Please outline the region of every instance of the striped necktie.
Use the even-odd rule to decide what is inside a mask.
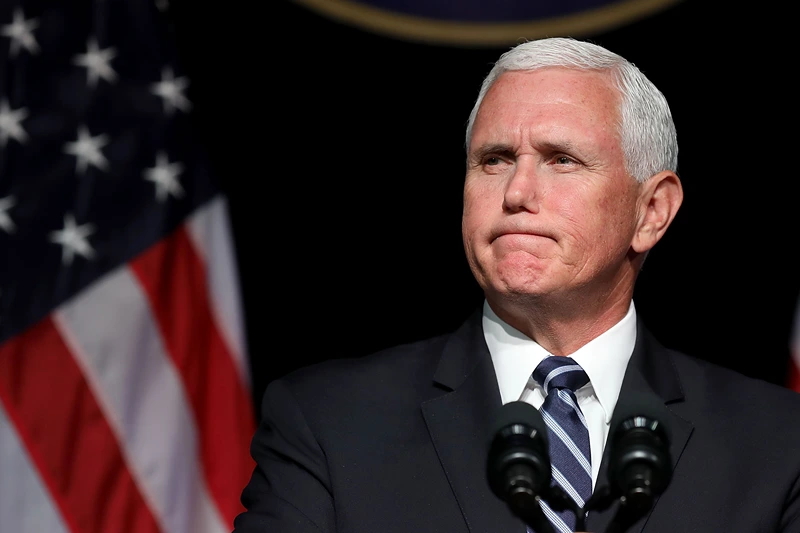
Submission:
[[[591,455],[587,423],[578,405],[574,391],[585,385],[590,380],[584,370],[571,358],[562,356],[549,356],[544,359],[533,372],[533,379],[544,388],[546,396],[540,411],[548,427],[549,450],[551,462],[553,483],[558,485],[582,508],[592,492]],[[567,533],[574,532],[576,521],[573,511],[556,512],[550,509],[546,504],[542,503],[543,511],[553,524],[555,530]]]

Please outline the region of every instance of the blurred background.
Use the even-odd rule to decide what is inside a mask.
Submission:
[[[191,60],[197,109],[232,207],[256,390],[285,371],[325,358],[360,355],[396,343],[442,332],[457,326],[481,298],[464,261],[460,232],[461,189],[464,171],[464,126],[483,77],[499,54],[524,38],[566,34],[587,38],[629,58],[664,92],[671,105],[679,136],[679,173],[685,186],[685,202],[666,238],[655,249],[643,271],[634,301],[663,343],[763,379],[782,384],[787,377],[790,334],[800,283],[797,262],[791,259],[798,238],[793,161],[786,125],[790,107],[795,113],[794,92],[784,74],[792,63],[781,14],[764,3],[715,6],[695,0],[679,2],[605,2],[620,10],[604,18],[596,14],[604,2],[278,2],[266,26],[235,13],[196,7],[183,14],[183,39]],[[498,18],[463,29],[456,20],[458,11]],[[543,19],[515,19],[515,10],[551,10]],[[214,28],[237,29],[222,40]],[[500,18],[519,23],[504,33]],[[389,12],[408,16],[393,25]],[[267,49],[264,38],[277,41]]]
[[[791,117],[796,115],[789,9],[768,2],[713,5],[698,0],[554,1],[277,0],[268,3],[104,0],[1,0],[0,13],[0,532],[225,532],[241,508],[237,499],[253,468],[247,451],[264,389],[270,381],[301,366],[330,358],[362,356],[382,348],[453,330],[483,299],[464,258],[460,229],[465,124],[482,80],[500,54],[522,40],[559,35],[588,39],[630,59],[666,94],[677,126],[685,201],[671,229],[648,258],[635,293],[636,308],[664,344],[752,376],[800,391],[792,352],[800,282],[795,253],[800,229]]]

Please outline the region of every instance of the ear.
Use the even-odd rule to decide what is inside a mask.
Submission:
[[[671,171],[663,171],[656,174],[641,185],[639,201],[639,218],[636,231],[632,243],[633,250],[639,253],[647,252],[661,239],[676,215],[683,201],[683,191],[681,182],[677,174]]]

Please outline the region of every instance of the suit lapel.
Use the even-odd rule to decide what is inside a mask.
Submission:
[[[462,512],[469,531],[473,533],[486,532],[525,533],[525,525],[511,513],[506,504],[492,493],[486,477],[486,464],[490,440],[490,429],[495,410],[502,405],[493,364],[483,336],[480,312],[476,312],[451,338],[444,350],[434,378],[436,386],[447,392],[422,404],[422,412],[440,461]]]
[[[627,396],[634,394],[650,395],[668,406],[684,401],[679,378],[671,361],[669,351],[658,343],[649,331],[645,328],[640,319],[637,329],[637,339],[634,351],[625,374],[620,392],[620,400]],[[693,429],[692,423],[671,412],[671,419],[666,422],[670,430],[670,452],[674,471]],[[615,503],[607,511],[591,513],[587,520],[587,530],[592,531],[605,531],[614,516],[617,507]],[[598,476],[597,488],[607,485],[608,475],[609,447],[606,445]],[[656,498],[652,511],[628,529],[625,533],[641,533],[644,529],[650,514],[659,505]],[[617,417],[612,415],[611,428],[616,427]]]

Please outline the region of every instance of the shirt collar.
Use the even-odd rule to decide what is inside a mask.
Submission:
[[[570,355],[586,372],[590,380],[590,384],[605,414],[605,423],[609,423],[615,407],[626,368],[634,347],[636,338],[636,311],[632,300],[628,311],[621,321]],[[550,354],[537,343],[499,318],[484,300],[482,321],[485,339],[494,365],[503,404],[517,400],[524,389],[533,371],[542,359]]]

